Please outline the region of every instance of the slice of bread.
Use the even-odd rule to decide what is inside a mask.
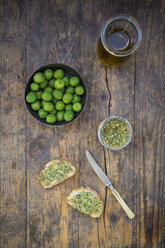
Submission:
[[[40,180],[41,185],[45,188],[51,188],[56,185],[67,179],[71,177],[75,174],[76,170],[75,166],[69,161],[65,159],[61,159],[59,160],[53,160],[47,163],[41,171],[39,176],[38,177],[39,181]],[[68,174],[59,181],[57,180],[52,181],[50,185],[43,184],[45,183],[43,182],[42,181],[40,177],[40,175],[46,171],[52,163],[55,163],[59,165],[62,163],[65,163],[62,165],[66,164],[66,166],[70,166],[72,170],[73,171],[66,173]]]
[[[83,213],[88,215],[94,218],[96,218],[100,217],[101,214],[103,210],[103,203],[101,199],[100,198],[99,194],[88,186],[87,187],[83,187],[75,188],[70,194],[67,200],[68,201],[66,202],[74,208],[78,210],[78,209],[74,207],[74,203],[72,201],[73,197],[74,197],[80,193],[81,192],[89,192],[94,196],[95,196],[100,203],[101,205],[99,213],[95,214],[96,213],[91,213],[83,212]],[[80,209],[79,211],[81,211]]]

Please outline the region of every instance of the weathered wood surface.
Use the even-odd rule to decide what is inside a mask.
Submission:
[[[0,42],[1,126],[0,209],[0,247],[16,248],[21,247],[91,248],[140,247],[165,247],[165,167],[164,163],[165,141],[165,91],[164,80],[165,76],[163,68],[164,62],[164,42],[165,5],[164,1],[107,1],[79,1],[75,0],[41,1],[13,1],[0,1]],[[80,72],[86,81],[89,92],[89,98],[87,107],[80,119],[66,127],[56,128],[49,128],[38,123],[28,114],[24,104],[24,88],[28,78],[34,70],[43,65],[56,62],[68,64]],[[118,13],[124,13],[134,16],[139,22],[143,31],[143,41],[136,53],[120,68],[107,68],[100,63],[96,56],[96,47],[102,25],[107,18]],[[112,152],[102,147],[97,138],[97,129],[101,121],[108,116],[117,114],[127,118],[133,126],[134,133],[132,142],[127,148],[119,152]],[[67,196],[74,187],[89,185],[99,193],[104,202],[104,212],[98,220],[83,215],[66,204]],[[75,176],[61,184],[49,190],[43,189],[36,178],[45,163],[51,159],[66,157],[77,166],[77,172]],[[89,149],[98,162],[107,173],[118,191],[135,213],[135,219],[130,221],[112,195],[103,185],[90,167],[85,155],[85,149]]]

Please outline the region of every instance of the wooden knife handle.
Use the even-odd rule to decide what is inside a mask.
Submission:
[[[135,215],[130,209],[119,194],[115,189],[111,191],[114,196],[116,199],[120,204],[123,209],[129,218],[132,219],[136,216]]]

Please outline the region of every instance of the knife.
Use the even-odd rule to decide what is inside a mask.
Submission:
[[[129,218],[132,219],[136,216],[135,215],[130,209],[119,194],[113,186],[110,180],[106,175],[104,172],[96,162],[88,150],[86,150],[86,155],[89,162],[91,166],[97,175],[104,184],[108,187],[109,187],[112,192],[112,193],[123,209]]]

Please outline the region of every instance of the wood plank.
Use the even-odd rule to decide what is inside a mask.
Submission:
[[[96,49],[97,43],[99,36],[100,23],[102,16],[98,12],[100,8],[101,3],[97,3],[93,4],[92,1],[86,1],[81,6],[81,52],[80,69],[87,80],[87,84],[89,93],[89,99],[86,111],[84,114],[84,121],[81,117],[80,127],[81,133],[79,149],[80,172],[79,185],[82,186],[86,186],[88,185],[99,193],[104,203],[105,201],[105,187],[98,178],[95,174],[88,161],[85,154],[85,150],[88,149],[104,169],[104,156],[103,149],[98,139],[97,134],[97,130],[100,123],[107,115],[106,104],[108,100],[108,94],[106,86],[104,67],[100,64],[96,56]],[[105,229],[104,214],[98,219],[100,220],[90,218],[90,217],[79,214],[79,247],[107,247],[107,239]]]
[[[133,208],[133,200],[131,195],[125,191],[131,191],[131,182],[133,182],[132,176],[133,172],[132,166],[133,162],[133,148],[128,148],[120,152],[111,152],[106,149],[103,149],[97,138],[97,130],[100,122],[110,115],[120,115],[126,118],[132,123],[134,119],[134,97],[132,93],[134,89],[134,75],[130,74],[134,71],[133,64],[132,65],[133,59],[128,62],[129,72],[125,73],[125,67],[118,69],[106,68],[99,63],[96,56],[96,47],[100,34],[101,25],[109,18],[110,13],[113,13],[115,9],[121,8],[118,3],[111,5],[106,1],[103,1],[94,8],[91,0],[91,7],[88,0],[88,4],[82,6],[84,10],[83,14],[84,18],[83,29],[84,37],[89,37],[85,39],[89,47],[82,47],[84,56],[82,59],[84,68],[86,67],[86,58],[88,53],[88,61],[92,61],[90,71],[87,71],[90,82],[90,90],[92,96],[90,100],[91,108],[89,113],[94,112],[87,124],[94,130],[88,137],[87,136],[89,149],[102,167],[103,167],[114,184],[128,204]],[[100,181],[92,170],[87,168],[84,174],[83,171],[84,179],[81,175],[81,180],[90,184],[100,192],[105,204],[103,216],[98,221],[98,236],[93,235],[93,247],[129,247],[132,243],[132,225],[123,211],[112,195],[110,191],[105,189],[104,185]],[[83,237],[80,241],[81,247],[86,247],[89,241],[86,241],[84,233],[86,225],[81,224]],[[85,175],[90,171],[91,173],[87,179]],[[94,126],[91,120],[95,119],[96,124]],[[87,32],[92,33],[92,37],[87,35]],[[88,11],[86,14],[87,5],[88,5]],[[98,8],[100,14],[98,16]],[[82,36],[82,44],[84,40]],[[128,13],[129,8],[127,10]]]
[[[140,8],[136,10],[137,17],[141,18],[140,22],[147,25],[143,27],[143,43],[136,57],[136,70],[135,93],[135,144],[136,150],[135,157],[136,179],[138,183],[137,188],[136,204],[138,213],[138,217],[136,225],[137,239],[137,243],[143,247],[163,247],[165,239],[165,230],[164,226],[165,220],[164,175],[165,171],[164,164],[164,148],[165,150],[164,129],[165,117],[164,106],[165,102],[164,97],[165,89],[162,82],[164,77],[163,66],[163,59],[164,53],[163,44],[164,36],[163,29],[165,5],[163,1],[155,4],[154,0],[147,4],[140,3]],[[139,53],[143,54],[143,58],[139,56]]]
[[[0,102],[1,116],[0,121],[1,125],[0,160],[1,165],[0,166],[0,247],[26,247],[26,127],[25,105],[22,104],[24,97],[24,81],[26,74],[26,46],[25,48],[26,40],[26,6],[25,1],[20,2],[16,1],[8,1],[1,1],[0,16],[1,16],[0,27],[1,32],[0,35],[1,72],[0,77],[1,91]]]
[[[134,60],[134,56],[131,56],[124,64],[119,67],[115,68],[109,68],[105,69],[107,85],[107,89],[110,93],[109,103],[107,107],[109,107],[108,111],[109,115],[114,116],[121,116],[125,118],[134,126]],[[105,161],[107,174],[110,176],[115,187],[131,209],[134,213],[134,201],[133,197],[135,184],[133,176],[134,170],[133,163],[134,165],[134,151],[133,147],[134,139],[129,146],[121,151],[115,152],[110,151],[106,149],[105,152]],[[132,247],[132,238],[133,232],[132,225],[132,221],[128,219],[123,210],[116,200],[113,197],[110,191],[107,189],[107,198],[105,208],[105,223],[107,235],[108,243],[108,247]],[[116,10],[120,13],[126,13],[132,16],[132,4],[119,4],[119,2],[112,6],[107,4],[107,1],[104,7],[108,19],[108,14]]]
[[[67,127],[53,128],[43,126],[37,123],[28,114],[28,204],[28,247],[53,247],[57,244],[57,247],[77,247],[79,237],[78,228],[78,213],[75,214],[67,205],[66,201],[67,197],[73,188],[78,186],[78,182],[79,174],[77,173],[74,177],[50,190],[45,190],[40,184],[36,177],[45,163],[52,159],[64,157],[72,161],[76,166],[78,172],[79,166],[79,153],[75,153],[79,145],[79,121],[69,125]],[[69,1],[57,1],[49,3],[46,1],[36,1],[28,4],[28,54],[27,58],[28,62],[28,76],[40,66],[51,63],[64,63],[69,65],[78,70],[78,62],[80,55],[79,49],[80,43],[80,31],[77,27],[78,23],[80,7],[78,1],[67,2]],[[77,22],[74,21],[76,17]]]

